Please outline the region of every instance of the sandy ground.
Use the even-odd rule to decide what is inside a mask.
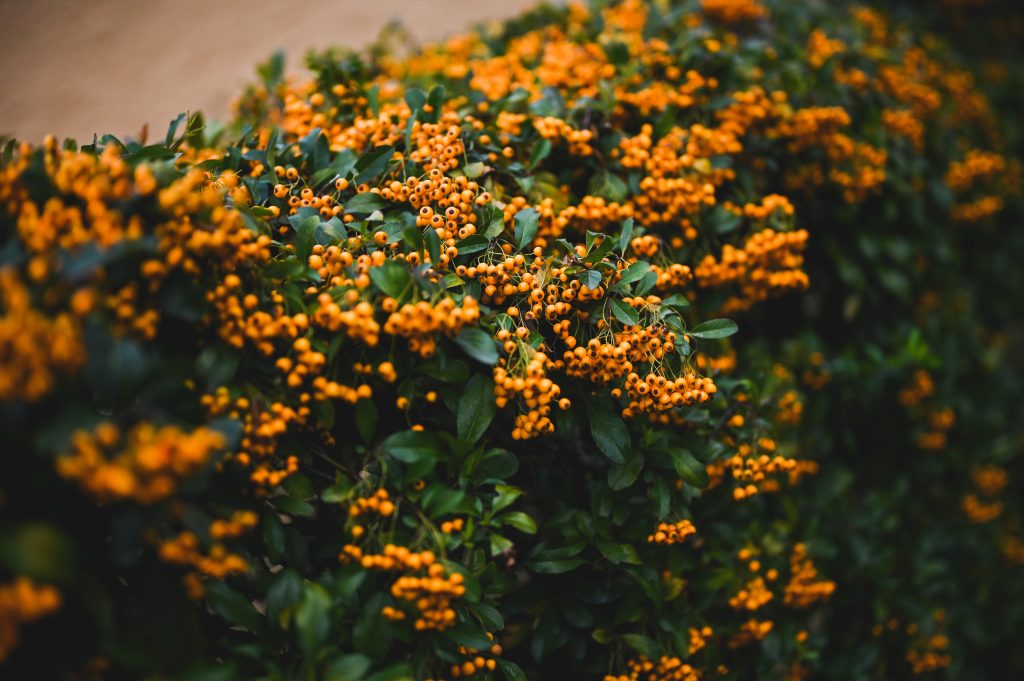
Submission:
[[[38,142],[46,133],[88,141],[94,132],[135,135],[147,121],[154,136],[162,136],[168,122],[183,110],[202,110],[210,117],[223,119],[229,112],[230,103],[246,83],[255,79],[254,66],[278,49],[286,50],[288,72],[301,72],[303,55],[308,49],[339,45],[358,48],[370,43],[390,20],[398,18],[418,41],[438,39],[478,22],[511,16],[532,3],[528,0],[387,0],[353,1],[280,0],[276,2],[233,0],[0,0],[0,133]]]

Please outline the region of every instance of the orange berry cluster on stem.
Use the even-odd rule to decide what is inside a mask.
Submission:
[[[684,519],[673,523],[660,522],[654,534],[648,536],[647,541],[651,543],[671,544],[682,543],[689,536],[696,533],[696,529],[692,522],[688,519]]]
[[[214,453],[224,447],[226,438],[218,432],[203,426],[188,434],[175,426],[160,427],[144,422],[135,425],[126,433],[110,422],[101,424],[91,431],[78,430],[72,435],[71,452],[57,460],[57,470],[60,475],[73,480],[100,501],[105,502],[127,499],[146,504],[163,500],[175,492],[179,482],[206,467]]]
[[[675,657],[669,656],[663,656],[656,661],[652,661],[643,656],[627,662],[628,673],[617,675],[606,675],[603,681],[701,681],[701,672],[696,668]]]
[[[835,590],[836,584],[832,581],[818,579],[818,573],[812,561],[807,554],[806,546],[802,543],[798,543],[794,546],[790,561],[791,578],[785,588],[784,601],[785,605],[798,608],[807,608],[814,604],[829,598]]]
[[[422,577],[412,576],[402,576],[391,586],[391,593],[394,598],[406,601],[414,605],[417,611],[417,617],[413,624],[416,631],[429,630],[444,631],[456,623],[456,614],[451,605],[452,601],[465,593],[464,579],[462,574],[455,572],[445,577],[445,569],[439,562],[429,566],[427,575]]]
[[[21,626],[55,612],[61,605],[61,594],[54,586],[40,585],[25,577],[18,577],[12,583],[0,584],[0,663],[4,662],[10,651],[18,645]]]

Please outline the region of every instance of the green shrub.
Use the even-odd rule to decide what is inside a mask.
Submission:
[[[740,0],[625,2],[538,9],[511,21],[404,54],[400,34],[362,55],[336,49],[309,57],[313,82],[285,81],[279,57],[263,66],[227,128],[182,115],[158,144],[104,136],[90,144],[7,145],[0,173],[0,411],[10,471],[0,479],[0,668],[6,678],[355,679],[894,679],[925,672],[950,678],[1018,678],[1024,663],[1014,637],[1024,623],[1024,538],[1016,491],[1021,445],[1020,135],[1012,106],[1022,75],[1000,59],[1008,38],[958,51],[924,29],[942,22],[911,11],[905,25],[864,7]]]

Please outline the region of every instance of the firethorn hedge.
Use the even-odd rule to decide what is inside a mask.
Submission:
[[[0,478],[0,676],[6,679],[367,679],[595,679],[599,680],[1021,678],[1024,660],[1024,527],[1021,522],[1023,233],[1021,227],[1020,18],[998,2],[899,3],[890,15],[865,6],[756,0],[627,1],[548,7],[420,49],[392,31],[364,54],[337,49],[310,56],[311,79],[286,79],[280,57],[265,63],[226,127],[182,114],[158,142],[101,136],[88,143],[7,144],[0,168],[0,414],[6,470]]]

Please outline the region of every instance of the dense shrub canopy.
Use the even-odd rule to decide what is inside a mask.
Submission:
[[[0,415],[10,469],[0,480],[0,672],[6,678],[367,679],[888,679],[928,673],[956,678],[1020,678],[1024,657],[1011,643],[1024,622],[1024,529],[1014,492],[1021,474],[1021,264],[1019,74],[1006,59],[1021,28],[993,6],[966,14],[978,31],[996,16],[991,40],[974,46],[925,12],[895,19],[869,7],[746,0],[622,1],[544,9],[410,52],[397,32],[363,55],[337,49],[309,57],[312,80],[286,79],[278,57],[263,65],[227,128],[182,115],[159,143],[103,136],[84,146],[8,144],[0,174]]]

